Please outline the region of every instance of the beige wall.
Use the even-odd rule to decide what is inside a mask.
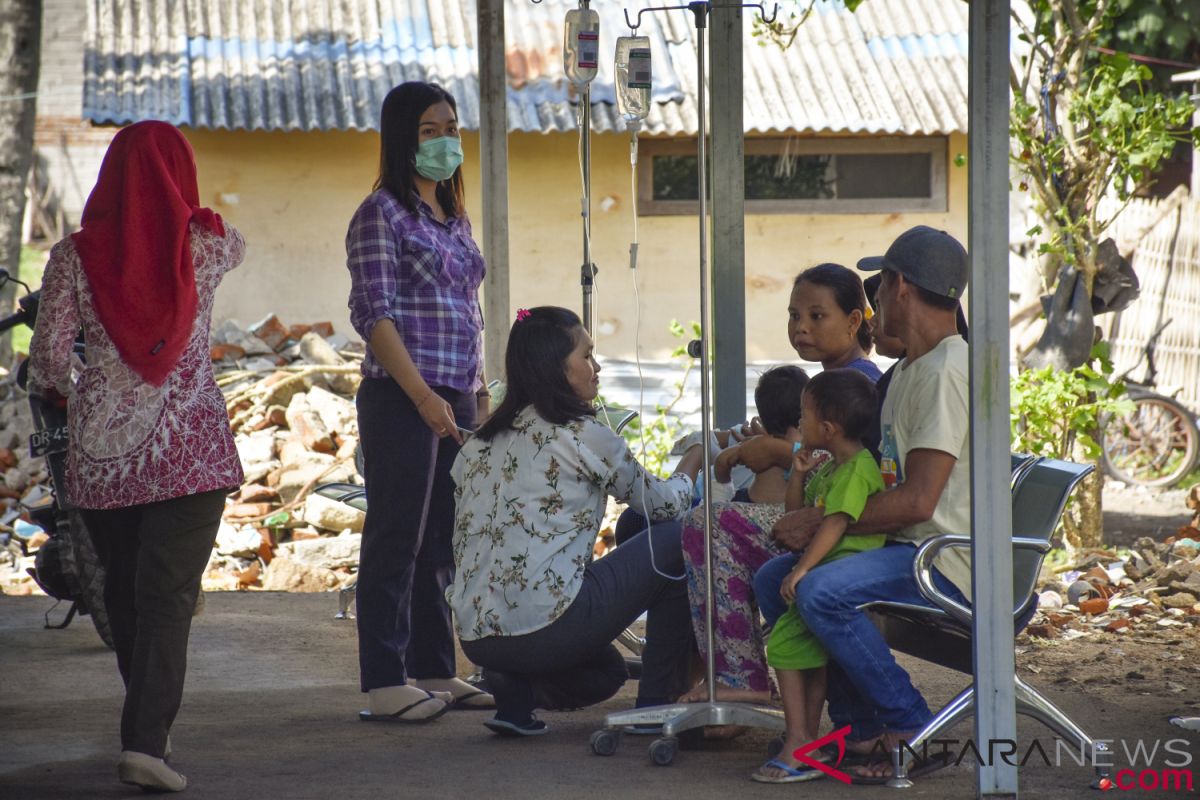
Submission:
[[[199,165],[201,198],[243,231],[249,245],[246,264],[226,279],[217,298],[216,316],[250,324],[273,310],[287,323],[332,320],[336,328],[350,336],[346,301],[350,283],[344,264],[344,236],[349,217],[369,190],[376,173],[378,139],[375,133],[258,133],[188,130]],[[966,242],[967,169],[953,166],[954,156],[967,151],[966,136],[951,136],[948,149],[949,213],[802,215],[753,215],[747,217],[747,354],[753,360],[794,358],[784,334],[786,301],[791,279],[804,267],[826,260],[852,265],[860,256],[881,253],[898,233],[914,224],[929,224],[949,230]],[[574,135],[513,134],[510,138],[511,309],[552,303],[580,308],[579,274],[582,257],[577,140]],[[611,135],[593,138],[593,258],[600,268],[596,293],[599,351],[605,356],[632,357],[636,322],[633,277],[627,261],[633,225],[627,137]],[[639,288],[641,293],[643,358],[662,358],[676,345],[666,330],[670,320],[698,318],[697,225],[694,216],[640,218]],[[477,134],[466,135],[468,210],[473,219],[480,219]],[[605,197],[613,202],[607,212],[600,209]]]

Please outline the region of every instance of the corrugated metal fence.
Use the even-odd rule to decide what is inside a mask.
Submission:
[[[1163,323],[1170,322],[1158,338],[1155,350],[1158,391],[1170,395],[1178,391],[1177,398],[1194,410],[1200,410],[1200,199],[1190,198],[1181,200],[1138,200],[1131,203],[1118,218],[1113,235],[1118,243],[1135,241],[1148,226],[1152,226],[1136,244],[1132,264],[1141,282],[1141,295],[1129,308],[1120,313],[1099,318],[1113,344],[1113,356],[1118,374],[1130,369],[1129,378],[1140,381],[1146,374],[1145,345]]]

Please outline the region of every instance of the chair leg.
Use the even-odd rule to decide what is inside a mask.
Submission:
[[[1100,782],[1111,779],[1110,766],[1100,763],[1100,754],[1107,754],[1110,750],[1104,742],[1095,740],[1090,737],[1064,713],[1034,688],[1017,676],[1015,679],[1017,712],[1036,719],[1064,738],[1075,742],[1082,752],[1088,750],[1097,776],[1092,788],[1101,788]]]
[[[918,751],[943,732],[974,713],[975,701],[974,685],[967,687],[945,706],[902,748],[899,744],[892,749],[893,776],[888,782],[888,787],[901,789],[913,786],[912,782],[907,776],[906,754],[910,755]]]

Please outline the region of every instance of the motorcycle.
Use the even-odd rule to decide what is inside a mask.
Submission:
[[[68,626],[77,614],[90,617],[100,637],[109,648],[113,647],[112,633],[104,604],[104,572],[80,511],[71,505],[65,491],[65,474],[68,439],[66,399],[28,394],[34,427],[29,443],[31,457],[46,459],[50,483],[50,492],[29,492],[20,503],[31,519],[51,537],[35,553],[35,567],[28,570],[42,590],[59,601],[69,601],[71,605],[64,619],[55,625],[50,622],[51,610],[46,613],[45,628],[62,629]],[[25,286],[26,294],[19,299],[16,312],[0,320],[0,334],[20,325],[35,327],[41,290],[30,292],[27,286],[0,268],[0,288],[10,281]],[[21,390],[27,390],[28,364],[27,358],[18,369],[16,383]],[[76,353],[83,358],[83,341],[76,340]]]

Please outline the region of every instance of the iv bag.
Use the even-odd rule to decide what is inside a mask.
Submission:
[[[651,82],[651,55],[649,38],[644,36],[621,36],[616,41],[614,69],[616,80],[616,97],[618,110],[627,121],[644,120],[648,115],[650,108]]]
[[[564,41],[563,45],[564,71],[568,79],[577,86],[583,86],[591,82],[597,75],[599,51],[599,14],[591,9],[572,9],[567,12],[564,24]]]

